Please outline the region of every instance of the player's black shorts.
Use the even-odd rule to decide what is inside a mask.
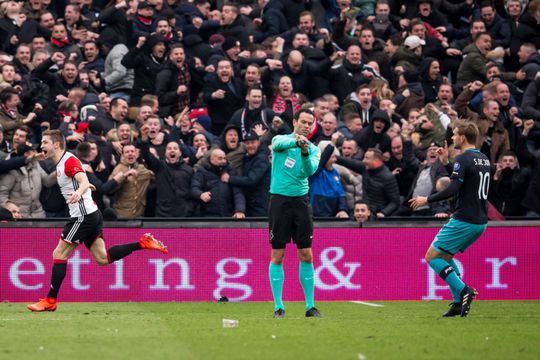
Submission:
[[[291,240],[296,244],[298,249],[311,248],[312,242],[313,228],[312,211],[308,196],[290,197],[274,194],[270,196],[269,207],[269,221],[270,243],[273,249],[283,249]]]
[[[72,217],[64,227],[61,237],[66,242],[74,244],[79,244],[83,243],[89,249],[93,243],[98,237],[102,237],[102,232],[103,220],[101,212],[98,210],[90,214],[79,217]]]

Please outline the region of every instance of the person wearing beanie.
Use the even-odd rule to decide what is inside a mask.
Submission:
[[[165,67],[166,63],[167,43],[164,37],[159,34],[154,34],[149,37],[139,36],[136,46],[129,50],[120,63],[128,69],[133,69],[135,78],[130,100],[130,106],[139,106],[141,99],[144,95],[156,93],[155,87],[157,74]]]
[[[146,1],[138,2],[137,10],[136,14],[132,20],[132,37],[135,42],[141,37],[146,37],[150,35],[153,31],[154,27],[154,16],[155,12],[154,8],[150,3]]]
[[[418,69],[423,59],[423,47],[426,43],[426,41],[415,35],[409,35],[405,40],[403,44],[401,45],[393,56],[392,61],[395,65],[396,71],[404,72],[408,70],[411,71]]]

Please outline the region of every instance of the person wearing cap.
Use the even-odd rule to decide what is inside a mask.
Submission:
[[[227,174],[221,179],[233,186],[238,186],[243,190],[246,202],[246,217],[266,217],[268,214],[268,195],[270,184],[270,164],[268,160],[268,151],[266,146],[262,146],[259,137],[256,132],[250,131],[244,138],[246,153],[243,160],[242,175]]]
[[[130,106],[139,106],[143,96],[147,94],[155,94],[156,75],[166,66],[166,54],[167,50],[166,41],[161,34],[154,34],[149,37],[139,36],[136,46],[129,50],[120,63],[128,69],[133,69],[135,78],[130,100]]]
[[[0,203],[3,204],[8,201],[12,201],[19,205],[23,218],[45,218],[45,213],[39,200],[41,190],[43,186],[49,187],[56,184],[56,173],[47,175],[38,162],[38,158],[34,156],[36,150],[24,143],[17,146],[16,156],[32,157],[32,161],[28,162],[25,166],[12,170],[0,177]]]
[[[131,32],[132,36],[132,40],[135,44],[140,37],[148,37],[154,30],[154,7],[147,1],[142,1],[137,4],[136,16],[134,16],[131,22],[132,30]]]
[[[395,71],[401,73],[405,71],[410,70],[409,71],[418,69],[423,59],[423,46],[427,43],[422,39],[415,35],[409,35],[398,49],[392,58],[392,59],[395,64]]]

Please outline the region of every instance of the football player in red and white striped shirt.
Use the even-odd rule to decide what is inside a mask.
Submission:
[[[56,164],[57,179],[61,192],[69,206],[70,219],[64,228],[57,246],[53,252],[53,265],[50,290],[46,298],[42,299],[36,303],[26,306],[29,310],[38,312],[45,311],[55,311],[57,307],[57,295],[67,270],[67,260],[75,248],[82,243],[86,246],[97,263],[104,266],[130,255],[133,251],[145,249],[158,250],[165,254],[168,252],[167,247],[157,240],[150,234],[144,234],[138,242],[116,246],[106,249],[102,234],[103,219],[100,211],[92,199],[91,191],[96,189],[89,182],[83,166],[78,158],[65,150],[65,140],[61,132],[57,130],[48,130],[43,133],[41,148],[45,157],[53,160]]]

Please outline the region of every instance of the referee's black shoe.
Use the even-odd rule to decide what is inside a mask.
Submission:
[[[450,307],[447,312],[446,312],[441,316],[446,317],[451,317],[459,315],[461,315],[462,306],[461,303],[452,303],[451,302]]]
[[[283,309],[279,309],[275,311],[273,317],[279,319],[285,318],[285,310]]]
[[[306,312],[306,317],[322,317],[322,316],[318,309],[314,307],[313,307],[307,311]]]
[[[477,292],[474,288],[470,287],[464,287],[466,288],[462,291],[461,300],[461,317],[466,317],[470,311],[471,305],[473,301],[478,293]]]

